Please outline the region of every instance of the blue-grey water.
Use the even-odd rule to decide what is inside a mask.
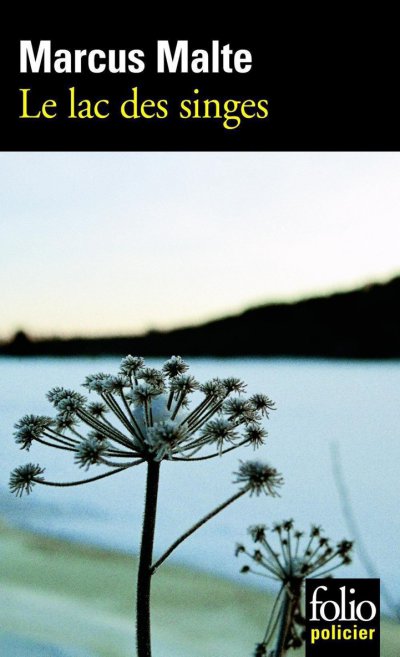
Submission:
[[[249,392],[265,392],[276,401],[277,408],[267,423],[269,435],[266,445],[256,452],[256,456],[271,463],[284,474],[285,484],[280,498],[243,498],[201,529],[175,552],[174,561],[235,578],[243,562],[232,557],[235,542],[247,542],[246,529],[250,524],[261,523],[267,524],[293,517],[299,528],[307,529],[311,523],[320,524],[333,539],[352,538],[346,526],[332,468],[330,445],[339,446],[344,474],[352,506],[370,559],[393,596],[400,601],[400,577],[398,565],[398,547],[400,543],[399,485],[400,427],[399,407],[400,363],[340,362],[280,359],[193,359],[191,370],[200,381],[216,376],[239,376],[247,382]],[[0,361],[1,410],[0,437],[1,452],[0,513],[8,522],[34,530],[131,552],[137,552],[143,501],[144,467],[139,467],[98,482],[75,488],[58,489],[37,486],[29,498],[17,499],[9,494],[7,487],[9,470],[25,461],[45,465],[47,479],[62,480],[84,476],[67,453],[36,445],[29,453],[19,451],[12,438],[14,422],[26,413],[51,414],[52,410],[44,395],[55,385],[78,388],[87,374],[99,371],[115,372],[120,364],[117,358],[71,359],[4,359]],[[238,460],[255,458],[252,448],[243,448],[221,458],[201,463],[163,463],[157,524],[156,551],[160,552],[197,519],[235,491],[232,474],[237,468]],[[341,571],[342,576],[368,576],[357,554],[354,563]],[[161,361],[149,359],[149,365],[158,366]]]

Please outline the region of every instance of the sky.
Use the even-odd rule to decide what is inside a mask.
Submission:
[[[34,337],[141,333],[149,329],[189,325],[271,301],[295,299],[386,280],[400,273],[400,153],[130,153],[0,153],[0,278],[1,292],[0,339],[7,339],[17,330],[24,330]]]

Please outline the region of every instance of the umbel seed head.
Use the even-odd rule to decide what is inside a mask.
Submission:
[[[88,479],[62,483],[50,482],[42,478],[43,469],[31,464],[17,468],[11,475],[10,488],[15,494],[30,493],[35,483],[51,485],[77,485],[102,478],[150,461],[174,461],[207,460],[246,445],[257,448],[264,444],[267,435],[262,422],[274,405],[266,395],[257,394],[247,399],[243,395],[247,386],[241,379],[234,377],[223,378],[215,377],[203,383],[198,382],[188,371],[189,365],[179,356],[173,356],[162,365],[161,369],[147,366],[142,357],[129,355],[122,359],[119,371],[113,374],[100,372],[86,376],[83,384],[88,394],[98,396],[90,400],[79,392],[61,387],[54,387],[46,396],[55,409],[55,416],[25,415],[15,426],[14,438],[21,449],[29,450],[35,442],[69,453],[80,469],[101,468],[102,472]],[[274,496],[283,479],[275,469],[257,462],[247,462],[240,465],[236,481],[252,494],[259,495],[262,491]]]
[[[271,578],[279,580],[290,589],[293,584],[297,587],[305,578],[310,576],[321,577],[331,572],[340,566],[350,563],[350,556],[353,546],[353,542],[346,540],[338,542],[335,549],[328,538],[321,535],[321,528],[312,526],[308,536],[294,528],[294,521],[290,519],[274,525],[271,534],[275,534],[278,545],[273,545],[268,534],[268,528],[264,525],[256,525],[248,527],[248,532],[254,542],[258,545],[258,549],[250,554],[242,545],[239,553],[244,553],[267,570]]]

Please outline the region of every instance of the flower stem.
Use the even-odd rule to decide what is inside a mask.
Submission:
[[[286,643],[287,637],[292,611],[292,598],[289,592],[286,590],[285,592],[281,610],[280,621],[274,654],[274,657],[284,657],[286,653]]]
[[[225,501],[201,519],[177,539],[151,567],[151,574],[153,574],[157,569],[170,555],[178,546],[198,529],[208,521],[214,517],[232,503],[238,499],[248,491],[248,488],[243,488]]]
[[[150,461],[148,463],[145,504],[142,532],[142,537],[138,572],[136,605],[137,605],[136,625],[137,639],[137,653],[138,657],[151,657],[150,611],[150,595],[152,571],[151,569],[154,537],[157,503],[160,462]]]

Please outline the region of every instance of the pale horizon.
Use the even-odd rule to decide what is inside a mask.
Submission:
[[[196,324],[269,302],[291,301],[316,295],[348,290],[370,283],[387,281],[400,273],[398,250],[400,239],[400,153],[324,153],[2,153],[0,160],[1,177],[0,272],[2,299],[0,339],[8,339],[19,329],[34,337],[127,335]]]

